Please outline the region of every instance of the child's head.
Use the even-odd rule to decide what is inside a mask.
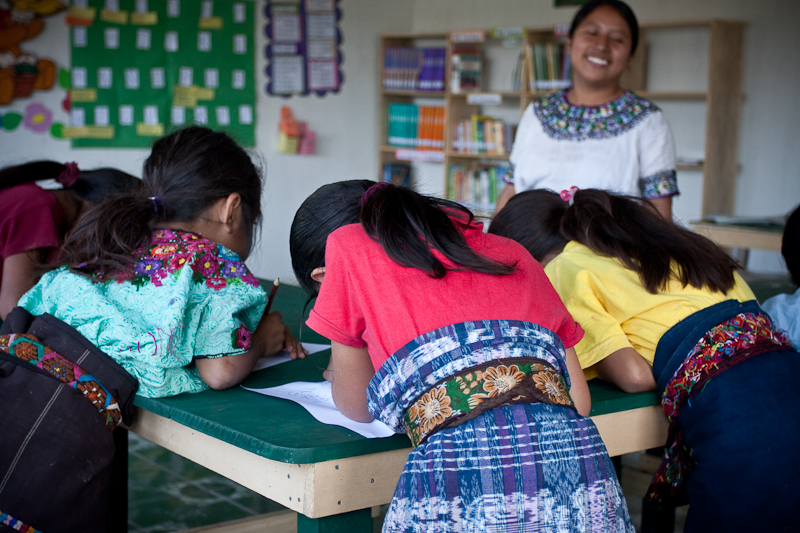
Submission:
[[[293,269],[300,285],[312,296],[317,294],[320,287],[319,278],[312,278],[312,272],[325,265],[325,249],[328,236],[339,227],[360,222],[366,233],[380,244],[391,260],[403,266],[419,269],[436,279],[444,277],[449,269],[431,252],[435,249],[461,269],[496,275],[504,275],[513,272],[515,267],[497,262],[479,254],[469,247],[461,231],[450,218],[457,218],[465,224],[472,222],[473,216],[469,210],[459,204],[438,198],[421,195],[407,188],[364,180],[354,180],[335,183],[323,186],[310,196],[298,209],[291,228],[290,241]]]
[[[781,252],[790,274],[792,280],[795,285],[800,286],[800,205],[788,216],[783,234]]]
[[[99,278],[123,270],[133,260],[132,255],[138,247],[149,241],[154,227],[169,227],[171,223],[189,224],[203,218],[208,209],[217,202],[236,194],[240,199],[243,235],[235,236],[242,241],[250,242],[261,219],[261,201],[262,182],[261,175],[248,154],[224,133],[193,126],[179,130],[156,141],[144,167],[141,189],[108,200],[86,214],[67,237],[62,252],[63,261],[75,269],[96,274]]]

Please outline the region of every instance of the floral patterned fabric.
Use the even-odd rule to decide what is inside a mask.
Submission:
[[[266,305],[266,295],[259,283],[236,254],[230,250],[198,235],[185,231],[156,230],[150,244],[137,251],[136,260],[128,271],[116,275],[115,279],[99,283],[63,268],[45,274],[37,285],[24,295],[19,304],[34,315],[49,313],[78,330],[81,334],[120,364],[140,382],[139,394],[146,397],[165,397],[187,392],[199,392],[208,388],[192,364],[195,358],[234,356],[249,350],[251,332],[255,330]]]
[[[437,431],[413,450],[405,466],[383,524],[383,532],[522,532],[559,531],[582,532],[633,532],[626,504],[609,457],[594,424],[565,404],[525,403],[486,410],[464,423]],[[393,354],[377,371],[367,389],[368,406],[373,415],[402,433],[405,429],[403,422],[407,409],[431,407],[445,396],[435,386],[453,377],[451,384],[461,390],[512,391],[524,365],[540,364],[563,376],[563,386],[569,387],[564,347],[553,331],[525,321],[482,321],[456,324],[421,335]],[[548,391],[560,396],[555,381],[540,374],[541,392]],[[458,405],[441,401],[438,405],[452,409]],[[489,387],[479,386],[478,374]]]

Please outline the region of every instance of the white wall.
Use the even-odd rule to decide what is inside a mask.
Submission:
[[[383,33],[420,32],[521,25],[529,27],[568,23],[577,8],[554,8],[550,0],[343,0],[341,20],[344,82],[339,94],[283,99],[264,95],[263,2],[257,1],[257,72],[260,77],[257,116],[257,151],[266,162],[265,218],[261,242],[248,262],[258,276],[293,280],[288,250],[288,233],[293,214],[305,197],[322,184],[345,179],[374,178],[377,170],[378,125],[378,38]],[[742,118],[739,151],[741,171],[737,185],[737,215],[772,215],[785,213],[800,202],[800,137],[795,133],[800,117],[795,101],[800,83],[800,61],[796,60],[800,42],[800,3],[795,0],[628,0],[642,22],[719,18],[746,21]],[[69,143],[33,133],[21,127],[12,132],[0,131],[0,166],[43,157],[64,161],[75,160],[83,167],[116,166],[139,176],[146,150],[69,149]],[[280,106],[289,104],[297,117],[317,132],[318,154],[314,156],[281,155],[274,150]],[[67,28],[52,17],[44,33],[24,47],[54,60],[60,65],[69,64]],[[692,218],[696,207],[696,175],[679,175],[684,194],[675,209],[681,217]],[[750,268],[773,270],[782,268],[777,254],[753,253]],[[691,124],[683,126],[684,118],[674,111],[677,143],[703,137]],[[441,190],[442,170],[434,166],[424,169],[423,186],[426,190]],[[59,109],[64,93],[58,89],[45,93],[34,93],[34,100],[44,101],[52,109]],[[22,111],[30,100],[16,100],[10,107],[0,109]],[[67,123],[66,113],[58,112],[55,120]],[[676,83],[693,84],[688,77]]]

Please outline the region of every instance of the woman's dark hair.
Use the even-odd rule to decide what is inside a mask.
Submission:
[[[466,224],[474,220],[472,213],[466,208],[454,202],[419,194],[407,188],[386,184],[371,190],[362,203],[363,194],[377,183],[367,180],[355,180],[334,183],[321,187],[305,200],[295,215],[290,232],[290,248],[293,269],[300,285],[312,296],[318,294],[319,284],[310,278],[312,270],[325,265],[325,249],[328,235],[340,227],[360,222],[366,233],[381,245],[389,257],[397,264],[421,270],[437,280],[443,278],[449,269],[431,251],[436,250],[461,269],[496,275],[506,275],[515,271],[515,265],[508,265],[479,254],[469,247],[460,230],[450,217],[459,218]]]
[[[76,180],[71,186],[65,186],[64,189],[72,191],[76,196],[93,204],[97,204],[111,196],[133,190],[141,187],[141,180],[120,170],[112,168],[102,168],[91,170],[80,170]],[[42,160],[6,167],[0,170],[0,189],[7,189],[15,186],[40,180],[55,179],[67,169],[67,165],[53,161]]]
[[[626,3],[619,0],[590,0],[583,5],[574,16],[568,34],[571,39],[579,25],[586,19],[586,17],[599,7],[604,6],[608,6],[616,10],[620,15],[628,24],[631,36],[631,55],[635,52],[637,48],[639,37],[639,28],[637,19],[632,9]]]
[[[488,232],[515,240],[524,246],[536,260],[540,262],[550,253],[558,253],[563,249],[567,242],[560,232],[561,219],[568,206],[559,196],[547,190],[540,189],[526,191],[514,195],[503,208],[492,219]],[[531,230],[537,228],[536,232]]]
[[[248,154],[227,135],[207,128],[193,126],[178,130],[156,141],[144,166],[142,189],[109,199],[84,215],[68,235],[62,248],[62,261],[74,270],[94,274],[98,281],[123,270],[134,261],[133,255],[137,248],[149,242],[152,236],[152,228],[164,223],[193,221],[216,201],[238,192],[242,200],[242,213],[247,227],[257,226],[262,218],[261,207],[262,177]]]
[[[782,243],[781,252],[784,259],[792,280],[795,285],[800,286],[800,205],[788,216],[782,238]]]
[[[664,219],[650,202],[636,198],[614,195],[597,189],[588,189],[575,192],[571,206],[552,191],[532,191],[518,194],[529,196],[514,202],[510,201],[498,215],[509,209],[503,216],[512,220],[520,220],[527,216],[529,221],[527,230],[520,224],[515,225],[512,232],[507,225],[496,226],[498,233],[521,242],[525,239],[538,240],[544,243],[574,241],[584,245],[599,255],[618,259],[628,268],[636,272],[647,291],[654,294],[666,288],[669,281],[675,276],[684,286],[689,285],[718,292],[727,292],[735,285],[734,272],[738,265],[731,257],[708,239]],[[558,218],[561,223],[556,227],[554,223]],[[540,245],[528,245],[529,250]]]

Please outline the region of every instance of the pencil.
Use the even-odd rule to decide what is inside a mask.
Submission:
[[[277,291],[279,284],[279,278],[274,281],[274,282],[269,294],[267,303],[266,308],[264,313],[265,315],[269,313]]]

